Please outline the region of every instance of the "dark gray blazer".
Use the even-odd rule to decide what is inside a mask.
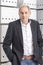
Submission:
[[[22,31],[21,26],[20,19],[17,20],[10,23],[9,24],[9,25],[5,38],[3,42],[3,48],[9,60],[11,61],[12,65],[20,65],[21,58],[23,55],[23,51],[24,53],[23,48],[23,42]],[[32,32],[33,42],[34,52],[35,58],[40,64],[41,62],[41,58],[42,60],[41,55],[42,57],[42,51],[41,53],[42,49],[42,44],[41,43],[42,39],[41,32],[39,27],[39,23],[37,21],[33,20],[31,20],[31,25],[30,23]],[[12,45],[12,50],[10,47],[11,43]]]

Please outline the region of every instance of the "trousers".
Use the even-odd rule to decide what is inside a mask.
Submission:
[[[34,60],[29,59],[25,59],[21,61],[21,65],[38,65],[38,62]]]

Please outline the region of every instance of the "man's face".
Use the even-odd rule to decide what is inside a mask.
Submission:
[[[20,20],[21,18],[22,22],[24,22],[28,21],[28,19],[30,16],[30,10],[25,6],[21,8],[19,12]]]

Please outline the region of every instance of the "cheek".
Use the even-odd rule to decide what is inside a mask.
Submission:
[[[29,16],[30,15],[25,16],[28,18]]]
[[[19,17],[21,18],[22,16],[20,13]]]

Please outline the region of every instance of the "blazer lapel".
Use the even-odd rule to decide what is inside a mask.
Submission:
[[[17,26],[18,34],[22,45],[23,45],[23,41],[22,30],[20,20],[16,23],[18,23]]]
[[[32,38],[34,44],[35,41],[35,29],[33,21],[31,19],[31,25],[30,23],[32,32]]]

